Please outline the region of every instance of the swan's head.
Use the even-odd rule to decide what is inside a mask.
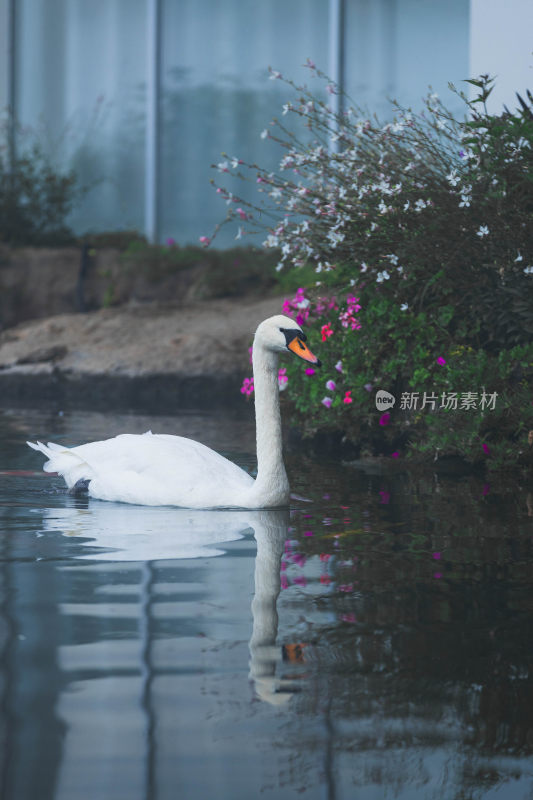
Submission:
[[[321,362],[310,350],[305,343],[307,338],[298,324],[291,318],[284,315],[276,315],[265,320],[258,327],[255,336],[254,343],[274,352],[290,352],[315,366],[321,366]]]

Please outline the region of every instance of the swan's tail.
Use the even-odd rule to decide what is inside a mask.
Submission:
[[[55,443],[49,442],[46,445],[40,442],[33,443],[28,441],[27,445],[33,449],[43,453],[48,459],[43,466],[43,471],[48,472],[55,472],[59,474],[64,478],[68,488],[72,488],[80,479],[90,479],[94,477],[94,472],[90,465],[74,450],[69,449]]]

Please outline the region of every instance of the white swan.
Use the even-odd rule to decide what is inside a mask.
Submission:
[[[254,339],[253,356],[258,474],[255,480],[241,468],[201,443],[183,437],[146,433],[142,435],[123,434],[111,439],[89,443],[70,448],[51,443],[26,443],[31,447],[42,452],[49,459],[42,468],[47,472],[56,472],[62,475],[70,491],[82,486],[92,498],[146,505],[169,505],[193,508],[261,508],[283,506],[289,502],[289,485],[282,457],[282,440],[278,382],[278,355],[288,350],[314,365],[321,365],[305,344],[306,337],[293,319],[278,314],[262,322],[258,327]]]

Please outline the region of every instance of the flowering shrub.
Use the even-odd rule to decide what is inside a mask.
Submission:
[[[396,453],[423,446],[423,436],[432,431],[426,443],[433,453],[458,452],[476,460],[471,450],[476,436],[498,438],[494,426],[499,419],[507,437],[523,436],[524,426],[533,425],[530,402],[517,404],[504,387],[516,371],[531,388],[533,352],[533,113],[525,102],[519,110],[496,116],[487,113],[486,104],[493,82],[484,76],[471,82],[479,92],[473,101],[458,91],[465,104],[465,119],[454,119],[435,93],[430,93],[420,114],[393,104],[394,117],[384,124],[351,106],[340,114],[329,108],[328,94],[339,90],[329,82],[324,96],[286,80],[297,98],[283,106],[283,121],[274,120],[260,136],[282,148],[277,173],[228,157],[216,167],[220,173],[230,172],[256,185],[259,199],[253,204],[214,183],[229,208],[225,223],[237,222],[237,239],[260,229],[266,230],[265,248],[279,250],[278,272],[302,270],[302,275],[315,274],[316,286],[299,290],[283,309],[311,331],[311,340],[327,367],[324,378],[288,366],[289,396],[299,411],[306,411],[310,430],[336,426],[362,444],[377,427],[381,438]],[[456,385],[458,392],[499,391],[512,404],[502,412],[505,425],[497,413],[485,411],[465,424],[470,432],[463,448],[454,432],[467,429],[444,413],[420,415],[405,412],[400,425],[397,406],[385,424],[374,403],[374,390],[385,389],[397,396],[408,389],[427,391],[476,378],[476,385]],[[309,61],[311,75],[323,80],[327,78]],[[464,349],[460,358],[451,354],[459,347]],[[492,456],[498,451],[483,439]],[[272,73],[273,80],[284,80],[279,73]],[[490,455],[479,445],[483,457]]]

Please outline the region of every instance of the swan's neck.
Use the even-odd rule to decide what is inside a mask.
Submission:
[[[278,381],[278,358],[277,354],[254,343],[253,358],[258,472],[254,491],[264,497],[265,505],[283,505],[289,501],[289,487],[282,456],[282,435]]]

